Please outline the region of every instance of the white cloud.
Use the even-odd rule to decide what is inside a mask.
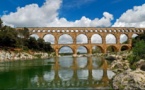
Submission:
[[[106,43],[109,44],[116,44],[116,37],[112,34],[107,34],[106,39]]]
[[[111,20],[113,20],[113,15],[107,12],[105,12],[103,13],[103,17],[99,19],[100,18],[96,18],[92,20],[84,16],[79,20],[75,20],[74,22],[69,21],[65,18],[63,17],[59,18],[59,15],[58,10],[59,10],[61,6],[62,0],[46,0],[46,1],[43,5],[39,7],[38,4],[33,4],[27,5],[24,7],[18,7],[16,12],[12,12],[6,15],[4,15],[1,17],[5,24],[17,27],[106,27],[111,26]]]
[[[45,35],[43,39],[44,39],[45,42],[50,42],[52,44],[56,43],[55,42],[55,37],[53,35],[49,34]]]
[[[93,36],[92,34],[91,42],[94,43],[102,43],[102,37],[98,34],[94,34]]]
[[[36,40],[40,37],[36,34],[33,34],[29,36],[32,37],[34,37]]]
[[[121,34],[120,37],[120,43],[122,43],[128,40],[128,38],[125,34]]]
[[[141,5],[143,6],[134,6],[134,8],[132,9],[127,10],[126,12],[122,14],[120,18],[118,19],[117,20],[114,24],[113,27],[145,27],[145,4]]]
[[[39,7],[38,4],[33,4],[27,5],[24,7],[18,7],[16,12],[11,12],[10,14],[6,15],[4,15],[1,17],[3,21],[7,24],[10,24],[17,27],[38,27],[47,26],[49,22],[51,22],[58,16],[58,12],[57,11],[60,7],[62,1],[60,0],[46,0],[46,2],[42,5],[44,6]]]
[[[73,42],[73,40],[71,36],[67,34],[63,34],[63,35],[59,37],[58,42],[58,44],[72,44]]]

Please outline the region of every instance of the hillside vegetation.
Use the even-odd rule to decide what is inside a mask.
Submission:
[[[11,50],[17,49],[26,50],[38,51],[47,52],[52,52],[54,51],[51,46],[51,43],[47,42],[46,42],[42,39],[40,38],[36,40],[34,37],[29,37],[29,33],[28,29],[24,27],[24,28],[20,30],[16,30],[16,29],[9,26],[3,25],[3,22],[0,18],[0,48],[6,50],[10,49]]]

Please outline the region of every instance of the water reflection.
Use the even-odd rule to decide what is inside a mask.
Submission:
[[[105,87],[109,87],[109,81],[112,77],[114,74],[112,71],[108,70],[107,69],[107,62],[101,58],[95,57],[81,57],[77,58],[67,57],[62,57],[58,58],[57,57],[46,60],[24,61],[11,62],[3,63],[0,64],[0,88],[31,88],[29,89],[38,88],[88,88]]]

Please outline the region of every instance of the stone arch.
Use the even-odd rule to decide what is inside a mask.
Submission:
[[[93,46],[92,49],[92,54],[99,53],[103,53],[104,51],[102,47],[100,46]]]
[[[36,40],[40,37],[36,34],[31,34],[30,37],[34,37]]]
[[[93,34],[91,38],[91,43],[102,43],[102,36],[98,34]]]
[[[135,33],[133,35],[132,33],[132,38],[135,38],[139,35]]]
[[[45,34],[43,38],[45,42],[51,42],[49,43],[53,44],[55,43],[55,39],[54,35],[50,34],[46,34],[46,36]]]
[[[129,39],[129,38],[127,34],[121,34],[120,37],[120,43],[123,44],[128,44],[129,42],[128,43]]]
[[[107,34],[105,39],[107,44],[116,44],[117,42],[116,36],[112,34]]]
[[[79,44],[88,43],[88,39],[87,35],[83,34],[79,34],[76,38],[76,43]]]
[[[122,46],[120,51],[130,50],[129,49],[129,47],[125,45]]]
[[[116,46],[111,45],[106,48],[107,52],[117,52],[118,50]]]
[[[74,53],[74,50],[69,46],[63,46],[59,48],[58,53],[60,54],[64,54],[69,55]]]
[[[85,54],[83,53],[87,54],[89,51],[87,47],[85,46],[78,46],[77,50],[77,54]],[[84,51],[84,49],[85,49],[85,50]]]
[[[72,44],[73,43],[73,39],[71,35],[67,34],[62,34],[59,38],[58,40],[58,44]]]

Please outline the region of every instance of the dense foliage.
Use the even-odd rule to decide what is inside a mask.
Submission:
[[[33,37],[29,37],[29,32],[27,28],[22,28],[24,29],[17,30],[14,28],[7,26],[3,26],[3,23],[1,19],[0,20],[0,48],[6,49],[11,48],[20,48],[24,50],[29,50],[29,49],[37,51],[39,51],[52,52],[53,50],[50,43],[46,42],[44,42],[44,40],[40,38],[37,40]]]
[[[139,61],[141,59],[145,59],[145,33],[143,34],[141,34],[135,38],[133,40],[132,47],[133,45],[132,50],[132,56],[131,54],[128,58],[131,64],[133,64],[135,62]]]

